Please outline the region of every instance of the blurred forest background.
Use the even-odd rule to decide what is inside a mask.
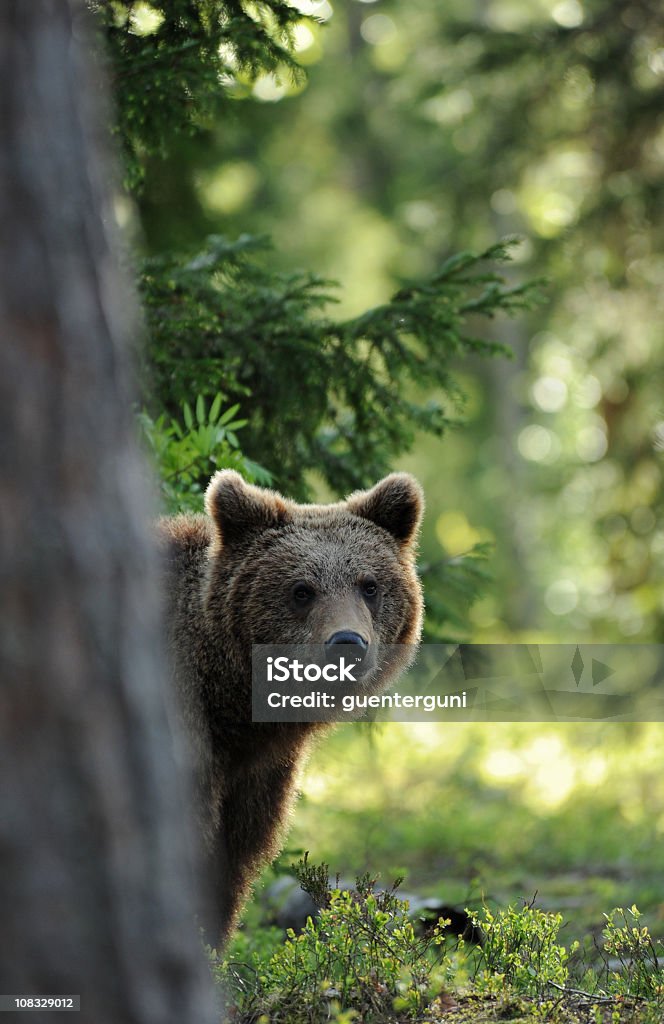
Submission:
[[[118,218],[133,240],[147,327],[142,424],[159,463],[166,509],[197,505],[204,482],[217,465],[232,465],[295,496],[329,499],[396,467],[413,471],[424,484],[428,507],[421,552],[431,637],[488,642],[661,642],[663,621],[664,303],[664,11],[658,0],[299,0],[291,4],[165,0],[161,3],[94,2],[109,42],[127,189],[117,202]],[[595,931],[612,905],[638,903],[655,932],[664,933],[664,778],[660,724],[471,724],[343,727],[317,751],[307,773],[290,843],[349,875],[366,870],[409,874],[408,887],[456,902],[538,896],[546,908],[568,909],[576,931]],[[502,238],[519,236],[497,278]],[[456,254],[490,250],[486,263]],[[539,301],[527,283],[544,277]]]

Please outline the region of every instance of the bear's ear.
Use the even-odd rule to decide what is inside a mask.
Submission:
[[[418,482],[410,474],[396,473],[386,477],[368,491],[356,492],[347,499],[347,508],[354,514],[371,521],[386,530],[405,547],[416,540],[424,509],[424,499],[422,490]]]
[[[224,546],[240,541],[254,533],[286,523],[290,517],[286,501],[278,494],[246,483],[238,473],[230,470],[220,470],[212,478],[205,494],[205,509],[216,524],[221,541]]]

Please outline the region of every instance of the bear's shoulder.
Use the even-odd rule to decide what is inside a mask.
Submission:
[[[158,542],[163,554],[166,559],[190,558],[207,551],[213,539],[213,528],[209,518],[205,515],[199,514],[183,514],[178,516],[161,518],[157,523],[157,534]]]

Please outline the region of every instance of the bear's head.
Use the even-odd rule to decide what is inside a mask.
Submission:
[[[423,602],[420,583],[415,568],[416,546],[423,509],[423,494],[415,478],[401,472],[389,475],[369,490],[352,493],[345,501],[327,505],[301,505],[284,498],[278,493],[246,484],[236,472],[222,470],[213,477],[206,493],[206,509],[214,524],[207,595],[207,613],[231,627],[233,637],[244,644],[278,644],[355,645],[367,651],[367,665],[375,661],[375,652],[382,645],[416,645],[420,638]]]

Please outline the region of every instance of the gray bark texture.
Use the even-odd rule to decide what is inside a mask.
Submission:
[[[136,447],[131,412],[131,300],[120,276],[112,229],[102,67],[91,59],[83,5],[65,0],[1,0],[0,21],[0,429],[0,994],[81,995],[80,1024],[202,1024],[215,1019],[209,976],[196,934],[196,851],[191,848],[186,782],[177,766],[164,693],[161,632],[150,533],[149,475]],[[22,1013],[23,1021],[54,1021],[52,1012]]]

